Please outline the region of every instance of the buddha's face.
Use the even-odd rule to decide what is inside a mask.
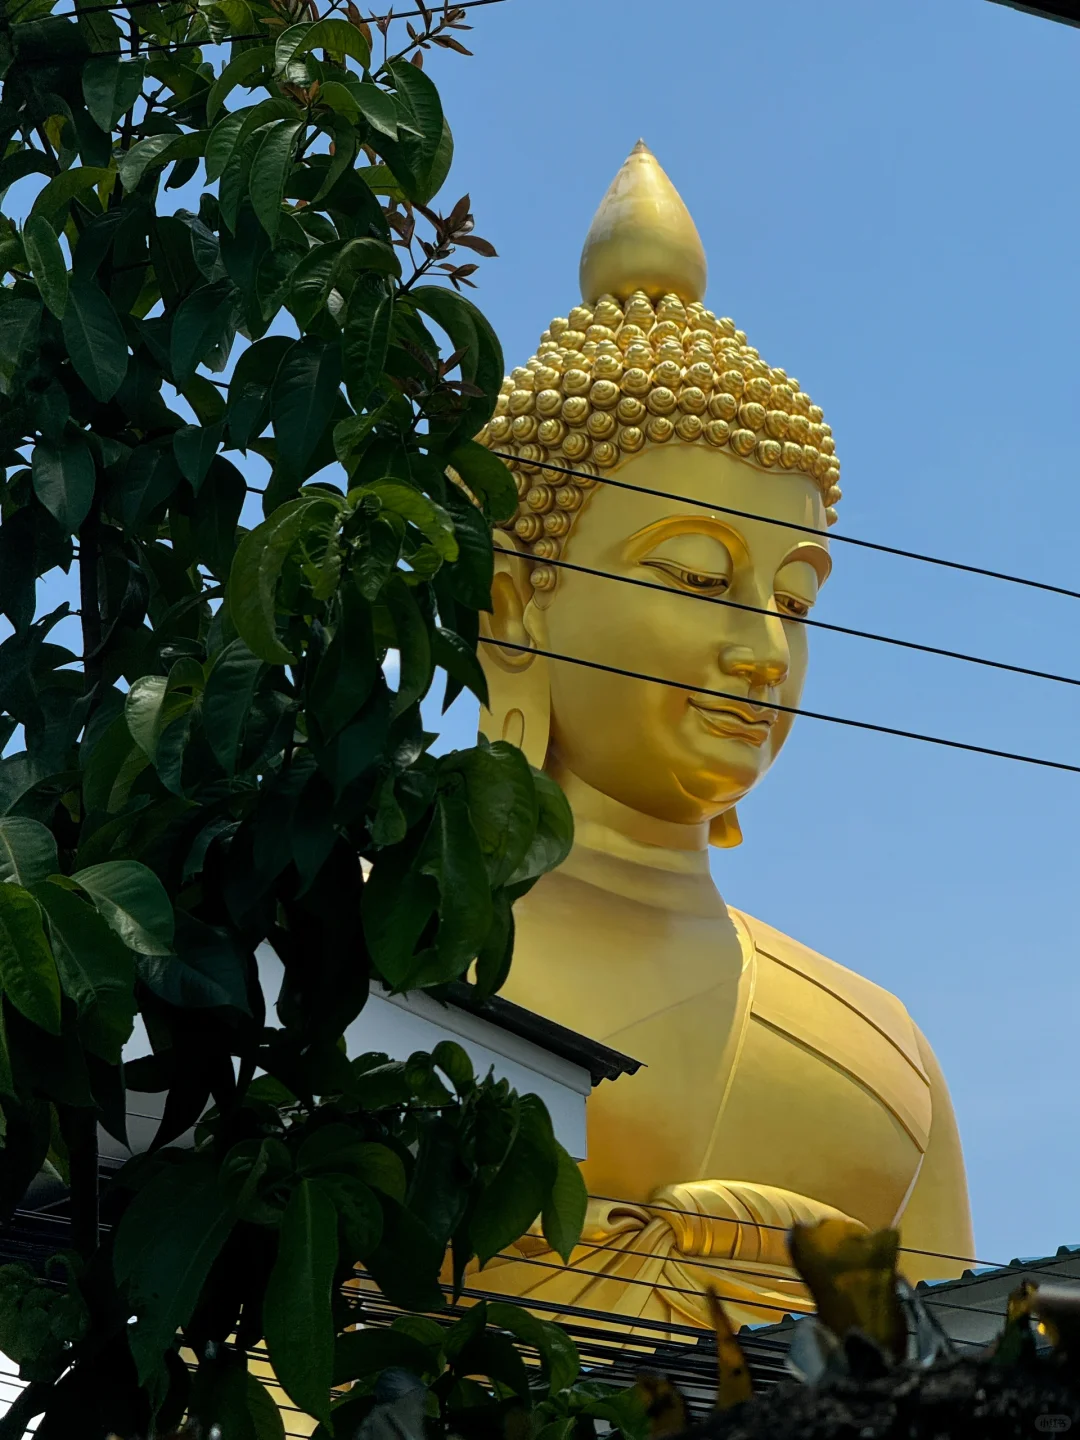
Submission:
[[[830,567],[823,502],[815,484],[802,473],[760,470],[731,455],[676,443],[650,449],[619,468],[614,478],[643,487],[647,494],[598,483],[575,521],[561,558],[578,566],[653,583],[657,590],[560,568],[554,591],[535,595],[521,617],[534,644],[541,649],[677,682],[689,691],[549,659],[551,703],[550,763],[639,812],[670,822],[694,824],[710,821],[738,802],[768,770],[790,731],[792,716],[769,705],[797,706],[807,668],[807,628],[798,621],[810,611]],[[686,498],[814,528],[820,537],[699,507]]]

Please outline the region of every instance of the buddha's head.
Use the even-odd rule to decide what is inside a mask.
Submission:
[[[520,494],[518,511],[497,536],[496,574],[482,655],[492,701],[481,722],[486,735],[519,743],[530,760],[562,778],[569,774],[614,800],[660,821],[707,826],[715,844],[738,842],[734,806],[767,772],[791,729],[790,708],[798,705],[807,667],[807,616],[831,566],[826,537],[840,494],[832,433],[797,381],[764,362],[733,323],[704,308],[705,254],[687,209],[650,152],[639,142],[604,199],[586,240],[581,267],[583,303],[552,323],[531,360],[505,380],[495,416],[478,438],[507,457]],[[605,670],[551,658],[558,655],[594,662]],[[616,671],[675,682],[666,686]]]

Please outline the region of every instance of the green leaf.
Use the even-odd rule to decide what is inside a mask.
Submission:
[[[181,911],[178,915],[175,942],[176,955],[166,956],[139,956],[139,977],[156,996],[182,1009],[227,1007],[250,1015],[247,991],[247,964],[245,956],[234,935],[218,927],[208,925]]]
[[[538,1096],[527,1094],[520,1097],[517,1131],[510,1147],[498,1170],[478,1199],[469,1228],[469,1237],[482,1267],[501,1250],[525,1233],[541,1211],[555,1182],[558,1164],[550,1118]]]
[[[118,121],[135,103],[140,93],[146,63],[140,59],[124,61],[114,56],[102,56],[87,61],[82,76],[82,90],[87,109],[97,125],[108,134],[114,129]]]
[[[349,499],[354,502],[370,497],[378,499],[383,509],[397,515],[420,530],[442,559],[452,561],[458,558],[458,547],[452,518],[443,508],[412,487],[390,479],[380,479],[350,492]]]
[[[111,1064],[119,1064],[123,1048],[132,1032],[136,1007],[134,994],[135,976],[134,957],[95,910],[74,892],[58,884],[46,882],[37,886],[34,892],[46,915],[63,992],[76,1004],[80,1017],[79,1032],[87,1048]]]
[[[557,783],[543,772],[533,768],[533,780],[536,788],[539,811],[537,827],[525,857],[506,883],[514,892],[514,899],[524,894],[538,878],[556,868],[565,860],[573,844],[573,816],[564,793]]]
[[[350,401],[357,413],[364,409],[384,367],[392,317],[392,296],[385,281],[372,275],[361,275],[353,289],[347,306],[342,344],[346,390]]]
[[[557,1163],[555,1179],[542,1211],[542,1227],[544,1236],[555,1252],[560,1255],[565,1264],[569,1264],[572,1250],[579,1242],[585,1219],[588,1197],[586,1186],[577,1164],[557,1139],[554,1143]]]
[[[447,1075],[459,1095],[463,1095],[471,1091],[475,1084],[475,1073],[472,1061],[465,1050],[454,1041],[440,1041],[434,1048],[431,1056],[433,1063]]]
[[[486,677],[475,651],[461,636],[446,628],[437,626],[432,635],[432,654],[435,665],[445,671],[457,685],[458,689],[468,688],[485,708],[490,704]],[[448,688],[442,707],[444,714],[453,697]]]
[[[224,421],[209,425],[186,425],[174,432],[172,442],[174,455],[181,471],[197,495],[221,444],[224,427]]]
[[[400,261],[393,247],[385,241],[368,236],[354,238],[347,241],[340,255],[334,277],[335,285],[345,293],[351,292],[357,274],[366,270],[401,278]]]
[[[232,90],[262,69],[271,66],[273,61],[273,46],[263,45],[244,50],[227,64],[209,89],[206,102],[206,124],[213,124],[215,116]]]
[[[33,276],[45,305],[58,318],[62,319],[67,305],[68,289],[68,274],[66,260],[52,225],[43,215],[37,214],[28,219],[23,231],[23,246]]]
[[[146,866],[133,860],[104,862],[75,872],[71,877],[90,897],[103,919],[129,948],[148,955],[167,955],[171,953],[174,933],[174,920],[172,904],[158,877]]]
[[[175,794],[181,793],[181,774],[184,746],[187,736],[186,716],[194,704],[194,697],[184,691],[168,689],[168,680],[159,676],[143,676],[133,682],[125,699],[125,716],[132,738],[155,767],[163,783]]]
[[[458,773],[464,777],[470,819],[484,856],[490,888],[494,890],[504,885],[523,862],[534,836],[539,818],[539,802],[531,768],[519,748],[503,740],[490,745],[448,754],[439,764],[444,773]]]
[[[8,883],[0,885],[0,987],[14,1006],[29,1020],[54,1036],[60,1034],[60,988],[56,965],[44,933],[40,908],[30,893],[19,885]]]
[[[403,1163],[399,1155],[387,1146],[376,1142],[365,1142],[359,1147],[357,1157],[357,1173],[366,1184],[399,1202],[404,1201],[406,1190],[406,1177]]]
[[[280,365],[272,387],[270,405],[280,463],[294,476],[302,476],[308,463],[322,439],[339,397],[342,372],[342,353],[339,345],[308,336],[295,345]]]
[[[308,327],[320,312],[325,304],[330,291],[336,262],[344,242],[338,240],[313,246],[299,262],[291,274],[287,305],[302,330]]]
[[[118,165],[119,178],[125,190],[129,192],[137,188],[148,171],[179,159],[192,158],[202,156],[206,137],[200,133],[154,135],[138,142],[120,158]]]
[[[482,313],[463,296],[451,290],[436,286],[420,286],[411,292],[412,302],[420,311],[436,321],[449,336],[455,351],[464,351],[460,366],[462,379],[482,390],[483,396],[463,399],[461,407],[447,422],[440,419],[436,427],[447,445],[462,443],[480,431],[493,414],[504,371],[502,350],[494,331]]]
[[[431,876],[438,885],[441,899],[435,955],[418,977],[426,984],[441,983],[461,976],[475,958],[490,928],[492,919],[492,901],[482,854],[465,802],[456,795],[439,794],[435,813],[421,849],[418,867],[421,874]]]
[[[281,1228],[277,1259],[270,1276],[263,1307],[264,1328],[269,1358],[276,1376],[291,1400],[302,1410],[329,1426],[334,1362],[334,1327],[331,1310],[331,1290],[338,1259],[337,1214],[326,1187],[316,1180],[302,1179],[290,1197]]]
[[[208,184],[220,178],[236,148],[238,137],[245,121],[244,112],[236,112],[224,116],[214,127],[207,140],[204,162],[205,177]]]
[[[111,185],[116,173],[108,168],[80,166],[62,172],[51,179],[38,194],[30,213],[31,217],[42,216],[53,221],[56,229],[63,229],[62,221],[72,199],[84,191],[107,183]]]
[[[96,474],[93,456],[81,432],[76,432],[58,444],[50,444],[42,440],[35,445],[31,459],[34,491],[43,505],[69,535],[76,533],[90,511],[95,489]]]
[[[270,517],[244,538],[237,550],[228,582],[228,602],[233,624],[252,652],[270,665],[292,664],[296,657],[278,640],[276,624],[276,594],[278,580],[290,550],[306,529],[325,529],[337,519],[341,502],[327,492],[311,491],[278,508]]]
[[[231,336],[235,322],[233,303],[235,288],[230,280],[222,279],[198,288],[181,303],[173,321],[170,345],[170,359],[176,384],[183,384],[193,376],[199,364],[214,361],[210,368],[221,370],[224,366],[224,359],[217,360],[211,353],[220,349]]]
[[[398,140],[398,113],[391,97],[376,85],[368,81],[357,83],[350,83],[349,89],[361,113],[370,126],[384,136],[392,140]]]
[[[0,379],[9,383],[15,376],[24,357],[33,347],[37,339],[43,307],[39,301],[26,298],[13,298],[0,306]],[[7,394],[7,385],[0,385],[0,390]]]
[[[283,57],[293,60],[317,48],[324,49],[340,62],[347,56],[354,57],[365,71],[370,63],[370,49],[362,34],[347,20],[327,17],[313,24],[296,25],[285,31],[277,42],[276,61],[278,70],[282,69]],[[301,32],[294,42],[295,32]]]
[[[136,1362],[139,1384],[145,1384],[163,1369],[165,1353],[173,1349],[179,1328],[190,1318],[211,1268],[233,1225],[232,1210],[217,1182],[216,1165],[188,1156],[180,1163],[165,1165],[136,1194],[119,1223],[114,1239],[113,1268],[136,1322],[127,1327],[128,1344]]]
[[[201,1435],[214,1435],[219,1440],[286,1440],[282,1416],[269,1391],[256,1375],[248,1371],[246,1358],[222,1347],[213,1360],[204,1359],[195,1375],[188,1407],[190,1421],[195,1422]]]
[[[308,705],[313,731],[326,744],[355,718],[370,694],[378,671],[370,608],[355,587],[350,585],[341,593],[341,613],[331,641],[319,662],[309,686]]]
[[[127,342],[119,320],[109,299],[98,285],[77,274],[71,280],[68,302],[62,322],[64,340],[76,372],[95,398],[104,403],[112,399],[126,376],[128,361]]]
[[[27,888],[57,870],[58,866],[56,841],[51,831],[44,825],[32,819],[18,816],[6,816],[0,819],[0,882],[17,884]]]
[[[522,1358],[510,1340],[505,1336],[489,1332],[481,1332],[466,1343],[454,1363],[455,1374],[460,1377],[485,1376],[510,1390],[523,1402],[530,1404],[528,1371]]]
[[[465,484],[480,500],[487,515],[495,522],[505,521],[514,515],[519,500],[513,476],[502,459],[475,441],[468,440],[450,453],[450,463]]]
[[[400,657],[398,686],[392,708],[392,715],[400,715],[411,705],[422,699],[430,686],[433,670],[428,626],[411,589],[399,575],[393,575],[384,588],[384,598],[390,612]]]
[[[581,1362],[577,1347],[567,1333],[557,1324],[545,1321],[518,1305],[500,1301],[488,1303],[487,1322],[493,1327],[506,1330],[523,1344],[530,1346],[538,1352],[549,1390],[550,1395],[554,1396],[573,1385],[581,1370]]]
[[[282,219],[282,207],[287,180],[298,138],[306,126],[306,122],[282,119],[271,123],[267,129],[252,162],[249,179],[249,192],[253,208],[260,223],[272,240],[276,238]]]
[[[255,690],[265,662],[253,654],[243,639],[238,638],[230,643],[218,656],[209,675],[203,695],[202,716],[206,736],[215,756],[226,772],[231,775],[235,769],[245,722],[249,717]]]
[[[354,124],[360,117],[360,109],[350,87],[344,83],[334,80],[322,81],[318,94],[318,102],[320,106],[326,106],[336,114],[345,118],[349,123]]]
[[[230,381],[227,420],[232,446],[243,450],[265,427],[269,419],[269,396],[273,380],[283,359],[297,342],[286,336],[273,335],[263,338],[242,352],[238,359]]]
[[[440,156],[440,148],[444,147],[444,119],[441,102],[435,85],[424,73],[409,63],[394,60],[387,67],[396,87],[399,101],[409,127],[408,132],[400,130],[396,140],[385,136],[378,146],[409,201],[425,204],[433,197],[445,175],[445,155]]]
[[[336,1340],[333,1377],[335,1385],[345,1385],[389,1369],[406,1369],[421,1377],[438,1373],[439,1349],[430,1347],[412,1336],[393,1329],[355,1329],[339,1336]]]

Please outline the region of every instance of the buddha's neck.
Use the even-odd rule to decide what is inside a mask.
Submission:
[[[711,877],[708,861],[708,824],[686,825],[659,820],[635,810],[593,788],[570,771],[560,766],[553,774],[566,795],[574,815],[575,831],[574,847],[560,872],[609,892],[661,907],[703,913],[722,913],[725,909]]]

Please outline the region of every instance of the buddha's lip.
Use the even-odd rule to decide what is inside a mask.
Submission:
[[[756,745],[764,744],[777,717],[777,711],[744,702],[691,696],[688,702],[702,717],[710,729],[734,738],[740,738]]]

